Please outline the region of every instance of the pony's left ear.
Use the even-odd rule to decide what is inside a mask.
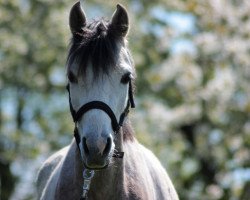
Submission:
[[[112,32],[113,30],[115,35],[124,37],[127,35],[129,28],[129,20],[128,15],[126,10],[122,5],[118,4],[116,10],[113,15],[111,21],[111,23],[110,26]]]

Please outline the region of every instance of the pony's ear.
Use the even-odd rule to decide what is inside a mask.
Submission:
[[[85,14],[81,6],[80,2],[76,2],[71,9],[69,17],[69,25],[72,33],[81,32],[82,32],[82,30],[86,25],[86,19]]]
[[[111,21],[111,31],[114,31],[115,34],[119,36],[125,37],[127,35],[129,27],[129,20],[128,15],[126,10],[122,5],[118,4],[116,10],[113,15]]]

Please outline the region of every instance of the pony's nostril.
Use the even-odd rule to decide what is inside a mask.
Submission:
[[[86,139],[84,136],[83,141],[83,146],[82,144],[83,148],[83,149],[86,155],[90,154],[89,153],[89,150],[87,146]]]
[[[111,138],[110,136],[107,140],[107,143],[105,148],[103,152],[103,155],[108,155],[110,151],[111,147],[111,142],[112,144]]]

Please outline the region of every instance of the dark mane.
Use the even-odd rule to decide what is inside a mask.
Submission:
[[[79,65],[78,75],[85,73],[89,62],[92,64],[94,76],[98,76],[102,72],[108,75],[109,69],[116,67],[117,63],[117,52],[119,52],[119,46],[124,40],[120,37],[115,36],[112,32],[109,21],[103,19],[99,20],[95,20],[88,24],[86,26],[81,32],[74,33],[71,42],[68,56],[67,60],[68,72],[70,67],[72,63],[77,62]]]

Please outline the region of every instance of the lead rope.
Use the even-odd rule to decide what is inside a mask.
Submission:
[[[84,181],[82,189],[83,189],[82,195],[80,199],[81,200],[87,200],[88,197],[87,196],[88,192],[90,188],[91,180],[93,177],[95,173],[94,170],[85,169],[83,172],[83,177]]]

